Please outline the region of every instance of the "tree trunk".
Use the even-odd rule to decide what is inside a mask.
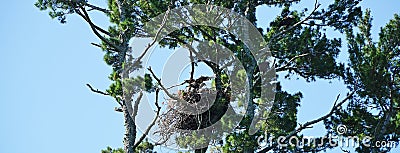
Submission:
[[[134,144],[135,144],[136,134],[136,126],[133,119],[132,118],[130,114],[126,105],[124,105],[123,108],[124,117],[125,123],[124,122],[125,130],[124,141],[123,139],[125,153],[133,153],[135,152],[135,148],[133,148]]]

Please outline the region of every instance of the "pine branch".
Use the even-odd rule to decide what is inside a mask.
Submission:
[[[291,30],[299,25],[304,23],[306,21],[310,19],[311,17],[317,10],[317,9],[322,5],[318,3],[318,0],[316,0],[314,5],[314,9],[312,11],[307,17],[291,26],[288,28],[280,32],[279,33],[272,36],[268,44],[268,48],[271,48],[270,44],[272,44],[272,40],[276,39],[277,38],[281,35]]]

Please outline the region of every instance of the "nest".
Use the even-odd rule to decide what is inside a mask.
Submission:
[[[181,99],[187,101],[184,102],[172,99],[168,100],[168,105],[167,109],[160,117],[158,121],[159,131],[156,132],[160,134],[162,139],[167,140],[173,134],[177,134],[186,135],[189,133],[182,133],[181,130],[196,130],[206,128],[212,125],[221,119],[227,110],[229,106],[230,97],[228,93],[223,91],[217,91],[209,88],[195,89],[189,87],[184,90],[179,90],[176,95]],[[190,107],[188,110],[188,105]]]

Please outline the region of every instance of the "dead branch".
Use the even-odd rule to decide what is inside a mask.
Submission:
[[[137,114],[139,105],[140,104],[140,100],[141,100],[143,96],[143,92],[141,91],[140,90],[139,95],[135,102],[133,109],[132,117],[135,122],[135,118]]]
[[[283,1],[259,1],[258,0],[257,5],[263,5],[261,4],[270,5],[275,5],[282,4],[282,2],[286,3],[290,3],[297,2],[300,0],[287,0]]]
[[[111,96],[110,93],[98,90],[99,89],[94,89],[90,84],[86,84],[86,86],[88,86],[91,91],[99,94],[107,96]],[[120,102],[118,97],[114,97],[117,103],[122,107],[123,104]],[[116,108],[113,110],[118,111]]]
[[[95,28],[97,30],[111,37],[114,36],[106,30],[103,29],[93,23],[89,17],[88,13],[86,11],[82,6],[81,8],[86,18],[87,19],[89,19],[86,21],[90,21],[89,24]],[[81,13],[80,11],[79,13]]]
[[[163,20],[160,27],[156,33],[154,37],[154,40],[150,43],[149,43],[143,52],[135,61],[132,66],[133,66],[137,65],[146,54],[151,47],[156,43],[159,36],[159,35],[164,27],[168,16],[170,11],[170,7],[168,7],[168,9],[165,14],[163,18]]]
[[[194,77],[195,65],[194,61],[193,52],[192,50],[189,50],[190,59],[191,63],[191,67],[190,78],[191,82],[194,78],[192,77]]]
[[[103,49],[101,45],[96,43],[91,43],[91,45],[92,45],[99,48]],[[114,51],[116,52],[118,51],[112,48],[105,48],[110,51]]]
[[[86,86],[88,86],[92,92],[99,93],[97,94],[107,95],[105,96],[111,95],[109,93],[101,91],[97,89],[94,89],[90,84],[86,84]]]
[[[114,111],[119,112],[123,112],[122,108],[120,107],[116,107],[115,106]]]
[[[80,16],[88,23],[95,35],[99,38],[104,42],[112,47],[118,52],[119,52],[122,50],[114,44],[110,42],[104,37],[99,33],[99,31],[110,36],[112,36],[111,34],[106,31],[107,30],[102,29],[93,23],[90,18],[88,14],[85,9],[81,6],[78,7],[81,9],[76,10],[76,13]]]
[[[175,96],[168,91],[163,84],[162,85],[161,79],[158,78],[152,70],[150,66],[148,69],[152,75],[152,76],[157,82],[157,83],[161,88],[167,95],[168,96],[174,100],[176,100],[180,102],[185,102],[185,101]]]
[[[100,7],[87,3],[85,3],[85,6],[87,6],[91,8],[87,11],[97,10],[102,12],[106,14],[110,13],[110,11],[106,9]]]
[[[326,24],[312,23],[308,23],[305,22],[301,24],[312,26],[318,26],[322,27],[325,26],[329,26]]]
[[[288,66],[290,65],[288,64],[292,64],[290,63],[297,59],[301,57],[307,56],[311,54],[309,53],[305,53],[303,54],[302,54],[295,56],[288,61],[287,60],[286,64],[280,67],[276,68],[276,72],[277,71],[281,70]]]
[[[159,92],[159,88],[157,88],[156,91],[156,96],[155,105],[157,108],[156,115],[152,122],[151,123],[147,128],[143,134],[134,145],[133,148],[135,148],[143,141],[150,131],[151,129],[155,124],[159,117],[160,112],[161,108],[158,103]]]
[[[180,86],[185,84],[187,82],[185,81],[179,84],[175,85],[174,85],[170,87],[167,88],[167,90],[172,89],[172,88]]]

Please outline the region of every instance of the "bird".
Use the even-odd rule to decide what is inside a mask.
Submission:
[[[188,93],[183,94],[183,92],[182,91],[178,91],[178,95],[180,95],[184,100],[189,102],[190,103],[195,103],[199,101],[200,101],[201,98],[200,89],[207,85],[204,82],[212,79],[213,77],[204,76],[200,76],[200,77],[196,79],[192,79],[186,80],[183,82],[188,83],[188,85],[185,90]]]
[[[203,82],[211,80],[213,77],[204,76],[200,76],[198,79],[190,80],[185,80],[185,82],[189,84],[188,87],[189,89],[193,89],[197,90],[205,86],[205,84]]]
[[[295,22],[295,17],[293,15],[289,15],[285,17],[284,17],[280,23],[277,25],[280,27],[287,27],[294,24]]]

